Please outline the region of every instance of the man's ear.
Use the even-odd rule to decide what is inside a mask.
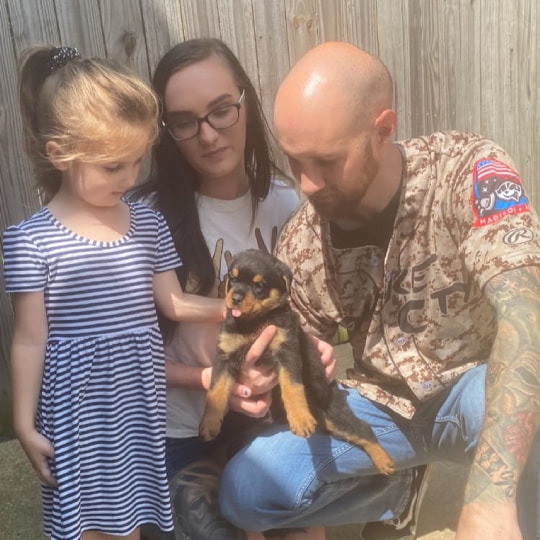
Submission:
[[[45,148],[46,153],[49,160],[57,170],[66,171],[69,167],[69,162],[62,160],[63,156],[62,150],[60,146],[56,141],[51,140],[46,143]]]
[[[374,130],[377,141],[380,144],[384,144],[390,141],[395,131],[397,120],[397,115],[395,111],[391,109],[385,109],[376,117],[374,125]]]

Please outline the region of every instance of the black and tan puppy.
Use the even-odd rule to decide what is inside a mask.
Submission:
[[[312,339],[301,329],[298,316],[289,305],[289,285],[292,277],[290,269],[279,260],[261,251],[252,249],[241,252],[233,258],[229,271],[226,288],[227,317],[223,324],[218,344],[218,354],[213,371],[211,386],[208,392],[205,412],[200,425],[200,436],[205,440],[212,440],[219,434],[233,383],[237,380],[247,351],[265,326],[272,324],[277,327],[277,333],[259,362],[271,362],[278,374],[282,403],[291,431],[298,436],[307,437],[312,435],[317,425],[338,438],[359,446],[369,455],[378,470],[385,475],[394,472],[394,462],[379,444],[369,425],[355,417],[346,402],[344,394],[334,382],[328,384],[318,351]]]

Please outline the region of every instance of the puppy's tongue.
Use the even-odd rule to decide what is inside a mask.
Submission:
[[[242,314],[242,312],[240,310],[236,309],[232,309],[231,312],[232,316],[236,318],[241,316]]]

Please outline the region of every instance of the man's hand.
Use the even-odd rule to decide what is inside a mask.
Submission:
[[[311,336],[316,345],[320,355],[321,355],[321,361],[325,368],[325,372],[328,382],[334,381],[336,377],[336,359],[334,355],[334,347],[330,344],[314,336]]]
[[[516,505],[510,501],[500,503],[483,503],[475,502],[467,504],[463,507],[458,523],[455,540],[523,540],[523,538],[518,525]]]

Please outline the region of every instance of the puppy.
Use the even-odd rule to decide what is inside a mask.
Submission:
[[[237,254],[231,262],[226,285],[226,297],[227,315],[222,327],[218,343],[218,353],[207,398],[205,411],[200,426],[200,435],[203,440],[212,440],[219,434],[233,383],[237,380],[247,351],[265,326],[272,324],[277,327],[277,333],[259,362],[271,363],[278,374],[280,397],[274,396],[274,402],[283,408],[292,433],[307,438],[313,434],[317,425],[338,438],[359,446],[368,454],[378,470],[387,475],[394,472],[394,463],[378,442],[369,425],[354,416],[346,403],[344,391],[339,390],[336,382],[329,383],[326,379],[323,365],[313,340],[301,329],[298,316],[289,306],[289,287],[292,277],[290,269],[278,259],[258,250],[250,249]]]

